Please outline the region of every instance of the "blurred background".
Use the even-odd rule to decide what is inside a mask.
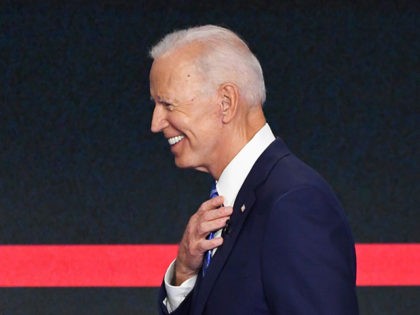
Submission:
[[[382,1],[380,5],[298,1],[283,2],[269,1],[192,2],[186,1],[53,1],[2,1],[0,5],[0,244],[172,244],[178,242],[189,217],[207,196],[210,179],[207,174],[176,168],[164,138],[149,131],[153,105],[149,95],[148,74],[151,63],[147,52],[163,35],[175,29],[204,24],[218,24],[232,29],[245,39],[262,64],[267,88],[266,116],[275,134],[283,138],[293,152],[320,172],[334,188],[344,205],[357,243],[416,243],[420,241],[418,169],[419,117],[419,6],[413,1]],[[0,314],[156,314],[156,288],[0,288]],[[419,287],[358,287],[361,314],[419,314]]]

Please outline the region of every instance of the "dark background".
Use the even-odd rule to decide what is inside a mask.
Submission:
[[[115,244],[176,243],[180,239],[186,221],[206,197],[210,180],[207,174],[176,169],[164,137],[150,133],[150,121],[153,108],[148,92],[148,73],[151,63],[147,55],[148,49],[161,37],[172,30],[200,24],[217,24],[229,27],[244,37],[262,64],[268,93],[264,111],[275,134],[282,137],[295,153],[319,171],[332,185],[343,202],[357,243],[419,242],[418,185],[419,100],[418,96],[419,68],[419,7],[414,2],[381,2],[377,5],[336,2],[317,4],[301,1],[289,2],[251,1],[247,6],[237,1],[196,3],[184,1],[146,2],[131,1],[73,2],[26,2],[4,1],[0,4],[0,244]],[[0,293],[0,314],[155,314],[156,288],[1,288]],[[358,289],[361,314],[419,314],[419,287],[362,287]]]

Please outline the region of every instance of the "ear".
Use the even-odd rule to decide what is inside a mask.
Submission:
[[[239,89],[235,84],[231,83],[225,83],[220,86],[218,90],[221,110],[222,118],[223,123],[228,123],[234,118],[237,113],[239,104]]]

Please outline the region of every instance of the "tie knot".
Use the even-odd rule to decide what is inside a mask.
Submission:
[[[216,183],[214,182],[211,189],[210,194],[210,198],[213,198],[218,196],[217,188],[216,187]]]

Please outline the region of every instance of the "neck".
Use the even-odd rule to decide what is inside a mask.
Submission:
[[[227,149],[223,151],[223,157],[218,160],[215,164],[209,167],[209,172],[214,179],[218,180],[223,171],[230,162],[255,135],[265,124],[266,122],[263,112],[260,106],[254,110],[249,110],[247,114],[243,117],[226,125],[223,146]]]

